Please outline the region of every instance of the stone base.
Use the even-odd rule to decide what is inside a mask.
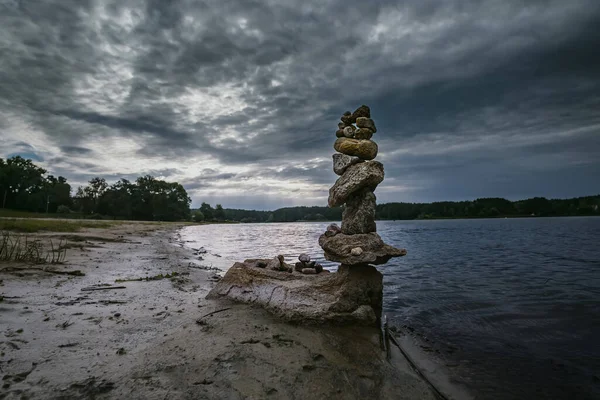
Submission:
[[[282,319],[296,323],[328,323],[362,325],[376,325],[381,318],[383,285],[381,274],[372,266],[367,265],[351,266],[341,265],[337,273],[323,273],[316,275],[305,275],[297,272],[291,273],[276,271],[255,267],[250,263],[238,263],[233,265],[207,296],[207,299],[226,298],[241,302],[260,305]]]
[[[327,260],[337,262],[348,265],[373,264],[377,265],[386,263],[389,259],[406,255],[407,253],[405,249],[399,249],[384,243],[381,237],[376,233],[347,235],[342,233],[331,232],[331,233],[326,232],[319,237],[319,244],[324,251],[324,255]]]

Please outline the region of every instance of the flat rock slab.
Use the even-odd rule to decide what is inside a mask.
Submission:
[[[256,267],[249,263],[238,262],[231,267],[225,275],[209,293],[207,299],[227,298],[240,302],[259,305],[286,321],[297,323],[330,323],[369,326],[375,325],[381,315],[382,299],[382,275],[373,266],[365,265],[351,267],[342,265],[336,273],[323,273],[315,275],[307,275],[296,272],[292,273],[280,272]]]
[[[348,235],[341,233],[334,236],[329,236],[322,234],[319,239],[319,245],[323,248],[325,257],[327,260],[339,262],[348,265],[373,264],[384,264],[392,258],[406,255],[406,250],[397,248],[384,243],[380,236],[376,232],[371,232],[373,233]],[[352,253],[352,249],[360,248],[363,252],[354,256]]]

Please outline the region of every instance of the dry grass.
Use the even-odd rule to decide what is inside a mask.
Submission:
[[[61,240],[56,244],[51,238],[45,248],[41,240],[31,238],[26,235],[12,234],[8,232],[0,232],[0,261],[9,262],[22,262],[39,264],[44,263],[50,263],[55,264],[63,262],[66,256],[66,241]]]

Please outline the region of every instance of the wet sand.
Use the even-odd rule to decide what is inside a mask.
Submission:
[[[0,294],[5,298],[0,304],[0,399],[60,399],[83,398],[174,399],[431,399],[438,398],[428,384],[416,373],[397,348],[391,345],[391,359],[381,349],[379,329],[372,328],[296,326],[282,323],[260,308],[204,299],[218,278],[217,271],[205,269],[195,253],[179,243],[176,225],[124,224],[108,229],[89,229],[75,234],[45,234],[54,237],[67,237],[70,247],[64,265],[46,265],[47,269],[63,272],[80,270],[85,276],[71,276],[40,270],[40,266],[0,263]],[[114,282],[120,280],[159,276],[176,275],[165,279]],[[448,397],[461,398],[461,394]]]

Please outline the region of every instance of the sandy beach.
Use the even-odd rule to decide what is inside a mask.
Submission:
[[[390,346],[391,358],[381,349],[380,332],[377,328],[295,326],[279,321],[258,307],[204,299],[219,277],[218,272],[203,266],[194,250],[186,248],[177,236],[178,225],[127,223],[108,228],[88,229],[69,234],[47,233],[41,235],[67,239],[69,248],[63,265],[0,264],[0,293],[3,297],[0,307],[0,372],[2,376],[0,399],[34,398],[39,399],[104,398],[153,399],[432,399],[438,398],[428,383],[417,374],[397,348]],[[67,275],[72,271],[82,271],[83,276]],[[437,376],[434,365],[429,371]]]

